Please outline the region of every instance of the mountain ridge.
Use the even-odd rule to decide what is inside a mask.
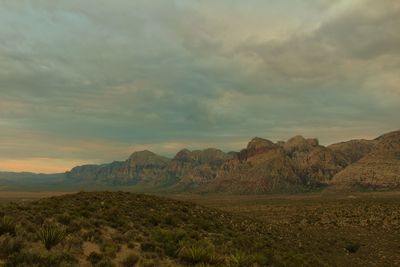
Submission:
[[[274,192],[288,192],[328,187],[336,187],[351,188],[355,187],[378,188],[400,188],[400,131],[394,131],[382,135],[372,140],[356,139],[337,143],[326,146],[320,145],[317,138],[307,138],[297,135],[285,141],[274,142],[260,137],[255,137],[250,140],[246,147],[238,152],[225,152],[216,148],[208,148],[201,150],[180,149],[173,158],[168,158],[147,150],[133,152],[125,161],[118,161],[102,164],[89,164],[75,167],[63,174],[53,174],[59,182],[62,176],[67,184],[88,185],[123,186],[144,186],[148,188],[158,188],[168,191],[213,192],[221,192],[245,194],[260,194]],[[9,173],[8,176],[21,177],[21,181],[28,183],[30,173],[16,174]],[[7,173],[0,173],[0,185],[6,181],[10,185],[10,179],[5,179]],[[45,177],[48,182],[51,175],[31,174],[32,177]]]

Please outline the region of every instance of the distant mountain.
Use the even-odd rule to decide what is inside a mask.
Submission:
[[[146,150],[133,153],[126,161],[116,161],[110,164],[94,165],[85,165],[76,167],[66,173],[66,178],[81,183],[98,183],[108,185],[131,185],[148,183],[154,185],[161,183],[164,177],[165,172],[171,159],[169,159]]]
[[[210,182],[203,190],[210,191],[236,193],[262,193],[274,191],[284,191],[300,183],[300,181],[292,165],[283,148],[275,144],[268,140],[256,137],[250,141],[246,149],[241,150],[234,158],[226,161],[217,172],[216,179]]]
[[[171,162],[168,168],[168,173],[176,178],[176,184],[172,186],[174,190],[178,190],[194,188],[206,184],[215,179],[218,170],[225,161],[232,157],[220,150],[212,148],[207,149],[191,151],[184,149],[178,152]]]
[[[78,166],[63,174],[0,173],[0,187],[39,187],[66,186],[78,188],[87,187],[91,188],[117,186],[141,186],[147,189],[160,189],[168,191],[221,192],[247,194],[259,194],[273,192],[287,192],[300,191],[330,186],[336,188],[386,188],[391,189],[400,187],[400,131],[383,135],[373,140],[353,140],[330,145],[326,147],[319,144],[318,139],[296,136],[286,141],[273,142],[269,140],[257,137],[253,138],[244,149],[238,152],[226,152],[213,148],[191,151],[187,149],[182,149],[171,159],[156,154],[148,150],[135,152],[126,161],[116,161],[107,164]]]
[[[365,140],[361,139],[359,140],[352,140],[335,144],[328,146],[329,149],[336,153],[340,154],[345,158],[348,163],[353,163],[359,160],[364,156],[372,151],[375,147],[378,142],[377,140]]]
[[[348,162],[344,155],[335,152],[330,149],[320,145],[317,139],[306,139],[301,136],[296,136],[285,142],[281,141],[276,144],[268,140],[257,137],[251,140],[246,148],[239,152],[236,157],[225,162],[218,172],[216,179],[212,181],[207,186],[205,190],[219,192],[224,191],[232,193],[257,193],[280,192],[287,192],[310,189],[327,185],[333,176],[347,166]]]
[[[146,150],[133,153],[126,161],[99,165],[85,165],[76,167],[66,173],[66,178],[79,183],[98,183],[108,185],[142,185],[158,187],[170,187],[175,190],[183,190],[195,187],[215,178],[216,173],[218,169],[230,156],[222,151],[217,149],[210,148],[210,149],[190,151],[186,149],[179,151],[173,159],[169,159]]]
[[[339,187],[346,187],[357,188],[357,187],[373,189],[396,189],[400,188],[400,131],[396,131],[386,134],[385,134],[372,141],[373,145],[371,149],[367,149],[365,154],[358,160],[348,166],[343,170],[334,176],[330,184]]]
[[[66,183],[65,174],[61,173],[55,174],[39,174],[28,172],[0,172],[0,189],[32,189],[39,188],[48,189],[53,188]]]

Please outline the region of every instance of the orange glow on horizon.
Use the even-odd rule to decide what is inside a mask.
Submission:
[[[0,171],[21,172],[47,173],[61,173],[69,170],[75,166],[84,164],[82,161],[72,160],[54,159],[46,158],[36,158],[32,159],[10,160],[0,160]]]

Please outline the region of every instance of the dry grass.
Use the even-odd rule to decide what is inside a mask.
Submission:
[[[124,263],[135,261],[134,257],[127,261],[128,256],[135,255],[139,257],[136,266],[191,266],[197,263],[200,266],[212,265],[219,266],[400,266],[400,192],[362,193],[348,193],[246,196],[214,195],[167,195],[185,202],[163,198],[119,192],[83,193],[50,198],[32,202],[4,203],[0,207],[0,217],[11,216],[17,223],[17,237],[6,236],[1,243],[8,249],[7,258],[14,253],[24,260],[38,261],[55,266],[61,262],[67,266],[121,266]],[[35,233],[45,223],[59,224],[67,229],[67,238],[48,254],[39,244]],[[4,255],[0,261],[0,265],[8,260]],[[93,265],[90,260],[97,261],[97,265]],[[30,251],[32,255],[27,255],[25,251]],[[15,255],[11,259],[19,260]]]
[[[400,266],[400,255],[398,251],[400,247],[400,192],[370,192],[368,193],[317,193],[305,195],[280,195],[246,196],[212,195],[205,196],[183,195],[177,195],[175,198],[193,201],[200,204],[246,216],[255,218],[265,223],[271,229],[280,233],[283,242],[290,242],[291,248],[295,247],[304,253],[310,253],[315,254],[325,263],[332,266]]]
[[[124,192],[95,192],[81,193],[49,198],[31,202],[5,203],[0,206],[0,217],[7,216],[15,219],[17,231],[15,239],[23,240],[22,246],[4,255],[5,266],[75,266],[79,265],[94,266],[117,266],[135,261],[132,257],[127,261],[128,255],[138,255],[137,266],[187,266],[200,265],[225,266],[231,263],[232,253],[238,251],[247,256],[252,266],[264,266],[268,265],[279,266],[314,266],[320,264],[319,259],[300,254],[295,250],[288,251],[286,245],[279,240],[279,236],[257,220],[210,208],[206,208],[189,202],[183,202],[170,199]],[[65,229],[66,237],[58,244],[54,243],[50,251],[45,248],[37,234],[44,225],[51,225],[60,229]],[[13,238],[8,238],[7,243],[14,242]]]

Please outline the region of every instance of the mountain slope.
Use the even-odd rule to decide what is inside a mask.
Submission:
[[[378,141],[376,140],[365,140],[361,139],[359,140],[352,140],[344,142],[342,142],[330,145],[326,148],[328,148],[335,152],[343,155],[348,162],[349,163],[354,163],[373,150],[376,145]]]
[[[133,153],[126,161],[122,162],[117,161],[109,164],[95,165],[85,165],[76,167],[66,173],[67,177],[72,180],[85,183],[99,183],[115,185],[121,185],[145,183],[156,184],[162,180],[162,175],[170,160],[169,159],[155,154],[155,153],[146,150]]]
[[[400,171],[399,162],[400,140],[400,131],[382,135],[374,140],[352,140],[331,145],[326,147],[319,144],[318,139],[296,136],[286,141],[280,141],[276,143],[266,139],[255,137],[248,143],[247,147],[239,152],[226,152],[213,148],[191,151],[187,149],[182,149],[171,159],[156,154],[147,150],[135,152],[126,161],[116,161],[108,164],[79,166],[64,174],[47,175],[26,173],[17,174],[9,173],[0,173],[0,186],[8,188],[28,186],[35,187],[57,186],[72,188],[99,188],[111,186],[133,186],[138,185],[139,189],[174,191],[185,191],[247,193],[287,192],[324,187],[329,185],[350,187],[357,186],[372,188],[395,188],[400,187],[399,177]]]
[[[400,188],[400,131],[395,131],[381,136],[376,139],[375,138],[376,144],[372,150],[356,162],[350,165],[334,177],[331,184],[335,186],[350,187],[379,188],[388,188],[392,189],[396,188]]]
[[[246,149],[244,149],[234,158],[227,161],[222,165],[217,174],[216,179],[206,186],[205,190],[221,192],[240,193],[264,193],[274,191],[284,191],[300,183],[298,177],[293,170],[291,163],[287,157],[285,152],[282,148],[268,140],[256,137],[250,141]]]
[[[208,183],[216,177],[217,172],[220,167],[227,159],[231,158],[231,156],[218,149],[208,148],[210,149],[190,151],[186,149],[180,150],[171,161],[167,169],[167,177],[175,177],[176,183],[173,187],[174,190],[183,190],[191,188],[195,188],[201,185]]]
[[[301,136],[295,136],[282,145],[291,161],[295,172],[301,180],[302,184],[313,186],[323,185],[327,184],[334,175],[348,165],[345,157],[326,147],[319,145],[318,139],[306,139]]]

